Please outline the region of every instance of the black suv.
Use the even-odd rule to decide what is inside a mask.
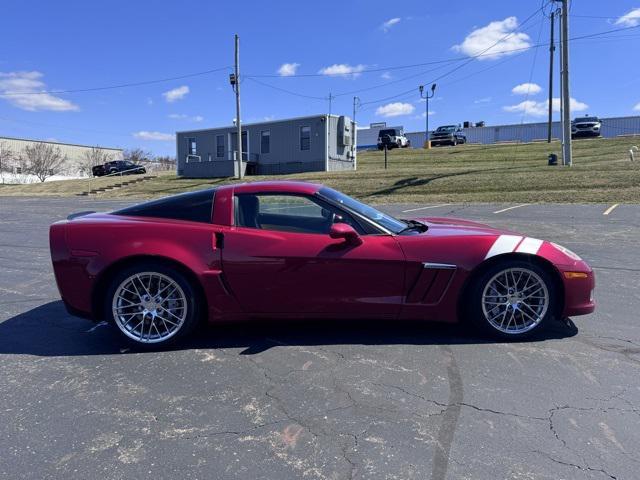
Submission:
[[[127,160],[109,161],[102,165],[97,165],[92,168],[92,174],[97,177],[112,174],[120,173],[124,175],[133,174],[142,174],[146,173],[146,169],[144,166],[136,164]]]
[[[431,143],[433,146],[446,144],[454,146],[459,144],[463,144],[467,142],[466,136],[458,125],[445,125],[437,128],[430,136]]]

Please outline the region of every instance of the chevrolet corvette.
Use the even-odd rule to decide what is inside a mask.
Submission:
[[[56,281],[64,304],[71,314],[113,324],[126,341],[138,346],[155,347],[184,339],[200,321],[218,322],[257,318],[330,318],[399,319],[450,322],[465,321],[486,334],[507,339],[523,338],[545,329],[553,320],[591,313],[595,307],[593,292],[595,283],[592,269],[577,255],[561,245],[469,221],[449,218],[395,218],[328,187],[305,182],[281,181],[228,185],[155,200],[107,213],[80,212],[50,226],[50,247]]]

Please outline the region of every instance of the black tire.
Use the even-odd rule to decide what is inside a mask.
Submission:
[[[125,268],[115,274],[111,280],[106,292],[104,304],[104,319],[113,325],[125,342],[135,348],[145,350],[153,350],[176,344],[188,336],[195,329],[199,322],[201,311],[200,299],[196,289],[189,279],[184,276],[180,271],[158,262],[146,261]],[[139,275],[143,278],[146,273],[154,273],[160,281],[164,278],[172,281],[179,287],[176,297],[184,296],[184,300],[178,300],[183,303],[186,311],[181,322],[171,317],[166,312],[172,307],[164,303],[158,303],[158,319],[163,306],[167,321],[171,319],[180,323],[179,328],[169,327],[176,330],[165,338],[151,339],[153,322],[157,322],[156,330],[159,336],[163,329],[160,321],[150,314],[145,315],[142,326],[142,340],[135,338],[135,331],[126,333],[121,321],[117,320],[114,312],[119,308],[129,309],[134,307],[115,307],[117,301],[114,297],[132,276]],[[142,317],[141,313],[123,315],[134,315],[135,321],[130,323],[138,323]],[[144,341],[144,327],[149,324],[148,341]],[[182,317],[181,306],[173,309],[177,313]],[[157,290],[161,290],[163,284],[158,283]],[[172,324],[164,322],[165,327]],[[153,286],[151,282],[149,289]]]
[[[451,141],[451,145],[453,146],[457,146],[458,143],[457,138],[453,137],[455,138]]]
[[[470,297],[466,314],[467,319],[482,335],[494,338],[510,340],[521,340],[541,333],[547,328],[553,318],[558,314],[559,300],[558,290],[555,278],[544,269],[535,263],[518,259],[507,259],[488,268],[484,273],[477,277],[469,290]],[[496,277],[506,270],[531,272],[534,283],[539,280],[543,283],[546,290],[547,299],[546,308],[542,309],[542,303],[534,306],[540,315],[536,315],[531,307],[523,308],[518,305],[505,306],[510,300],[506,295],[495,299],[499,301],[507,299],[504,304],[483,306],[483,297],[485,290],[490,294],[487,299],[491,298],[491,292],[495,292],[494,298],[503,294],[488,286]],[[515,324],[513,331],[508,332],[494,324],[501,320],[505,322],[508,315],[513,315],[506,326],[507,331],[511,325],[512,317]],[[524,324],[520,332],[516,330],[519,318]],[[514,276],[517,286],[520,281],[521,289],[524,281]],[[527,295],[531,295],[531,288],[535,289],[539,287],[532,286],[527,289]],[[495,315],[493,324],[486,315]],[[529,302],[543,302],[544,301],[532,298]],[[533,324],[525,330],[525,322]],[[544,289],[535,293],[546,293]],[[486,314],[487,308],[492,308]],[[526,316],[520,312],[526,312]]]

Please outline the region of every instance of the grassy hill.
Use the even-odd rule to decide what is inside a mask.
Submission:
[[[640,143],[640,137],[630,138],[580,140],[574,143],[574,167],[547,167],[547,156],[549,152],[560,153],[559,142],[548,143],[445,147],[428,150],[416,149],[393,150],[388,153],[388,169],[384,170],[384,157],[382,152],[363,152],[358,154],[358,170],[353,172],[318,172],[279,176],[249,176],[246,181],[270,179],[294,179],[320,182],[366,201],[379,203],[400,202],[597,202],[640,203],[640,161],[629,162],[629,148]],[[103,198],[150,198],[234,182],[234,179],[182,179],[170,173],[161,173],[154,179],[122,189],[99,194]],[[87,189],[89,180],[72,180],[32,185],[0,185],[0,195],[73,195]],[[91,188],[119,182],[119,179],[91,179]]]

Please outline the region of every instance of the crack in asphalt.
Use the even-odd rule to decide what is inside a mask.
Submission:
[[[588,471],[601,473],[605,475],[609,478],[613,480],[617,480],[618,477],[611,474],[602,468],[593,468],[586,464],[584,466],[565,461],[559,460],[547,453],[539,450],[534,450],[530,453],[536,453],[544,456],[553,462],[562,465],[571,467],[576,468],[582,471]]]

